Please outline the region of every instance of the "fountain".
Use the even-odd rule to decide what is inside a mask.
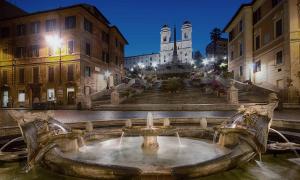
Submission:
[[[234,168],[254,158],[261,153],[265,152],[267,144],[269,128],[272,121],[274,107],[277,103],[269,103],[271,104],[248,107],[242,107],[236,115],[216,129],[215,143],[184,137],[180,137],[177,128],[171,125],[170,119],[163,119],[163,125],[158,126],[153,117],[153,113],[148,113],[147,117],[142,125],[136,125],[139,121],[133,123],[133,120],[126,120],[125,125],[118,134],[119,138],[116,138],[116,133],[104,135],[97,131],[82,131],[71,129],[62,124],[54,125],[60,123],[49,116],[47,121],[36,119],[20,125],[28,148],[28,170],[35,164],[40,164],[52,170],[64,174],[84,178],[121,179],[138,179],[152,177],[159,178],[160,176],[178,179],[187,179],[196,178],[213,174]],[[207,121],[205,118],[200,121],[202,127],[207,127]]]
[[[141,126],[127,126],[121,130],[127,135],[136,136],[143,136],[143,142],[141,146],[145,152],[151,152],[156,151],[159,147],[158,141],[157,140],[157,136],[162,135],[168,135],[173,134],[177,132],[175,127],[170,126],[168,122],[164,122],[165,126],[154,126],[153,119],[153,114],[150,112],[148,112],[146,121],[146,125],[145,127]]]

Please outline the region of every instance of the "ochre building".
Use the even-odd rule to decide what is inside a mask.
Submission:
[[[111,25],[110,23],[98,9],[93,6],[85,4],[80,4],[71,6],[28,14],[12,18],[0,19],[0,107],[46,107],[77,107],[88,108],[90,104],[90,95],[97,92],[120,83],[124,75],[123,65],[124,67],[124,46],[128,43],[116,26]]]

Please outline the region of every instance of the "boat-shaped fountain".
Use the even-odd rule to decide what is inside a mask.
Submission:
[[[210,142],[200,139],[183,137],[179,138],[177,130],[169,120],[165,120],[163,125],[158,125],[153,118],[153,114],[149,112],[145,125],[134,125],[129,119],[119,133],[119,138],[114,135],[109,136],[97,134],[97,131],[87,132],[80,130],[74,130],[55,120],[50,116],[46,114],[42,117],[36,117],[32,120],[28,122],[20,121],[20,125],[28,150],[28,170],[36,164],[40,164],[54,171],[67,175],[85,178],[114,179],[123,179],[121,178],[137,179],[153,177],[157,178],[162,176],[172,179],[187,179],[210,175],[222,171],[229,170],[249,161],[255,157],[266,151],[269,128],[272,121],[273,111],[277,104],[277,99],[274,97],[270,104],[244,108],[243,106],[237,114],[216,129],[215,138],[216,143]]]

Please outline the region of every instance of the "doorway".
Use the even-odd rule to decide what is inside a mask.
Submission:
[[[67,88],[67,101],[68,105],[74,105],[75,103],[75,91],[73,87],[69,88]]]
[[[9,99],[8,95],[8,91],[4,91],[3,94],[2,103],[2,107],[8,107],[8,99]]]

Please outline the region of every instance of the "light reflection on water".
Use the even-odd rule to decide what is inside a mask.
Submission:
[[[226,172],[218,173],[218,174],[198,179],[205,180],[218,180],[216,179],[229,180],[237,179],[246,180],[269,180],[278,179],[291,180],[300,179],[300,166],[293,163],[287,160],[296,156],[293,154],[282,154],[275,157],[271,155],[263,155],[263,161],[258,164],[254,161],[243,166]],[[52,179],[61,180],[83,180],[79,178],[68,177],[56,174],[49,171],[40,167],[37,167],[28,173],[23,173],[21,169],[24,165],[24,162],[19,163],[10,163],[0,164],[0,180],[54,180]]]

